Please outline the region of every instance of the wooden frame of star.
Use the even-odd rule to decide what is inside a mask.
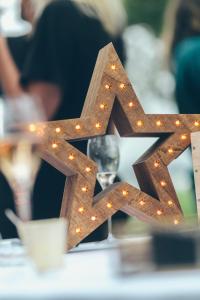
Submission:
[[[99,52],[97,60],[81,116],[77,119],[48,122],[44,130],[44,143],[40,152],[41,157],[61,172],[67,176],[60,215],[68,220],[68,248],[70,249],[75,246],[111,216],[119,210],[123,211],[131,216],[135,216],[143,221],[153,223],[158,222],[177,225],[182,222],[184,218],[167,166],[183,152],[190,144],[190,133],[200,130],[200,115],[187,115],[145,114],[132,86],[112,44],[109,44]],[[97,165],[86,156],[70,144],[71,141],[87,139],[106,134],[110,119],[112,119],[121,137],[159,137],[158,141],[133,165],[141,190],[123,182],[114,184],[106,190],[94,197],[94,190],[96,179]]]

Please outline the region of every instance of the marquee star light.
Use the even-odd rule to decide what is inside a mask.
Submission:
[[[68,249],[75,246],[111,216],[119,210],[123,211],[129,215],[134,216],[146,222],[165,222],[176,225],[183,222],[184,218],[167,166],[175,159],[190,145],[190,133],[200,129],[200,115],[189,115],[145,114],[113,46],[109,44],[100,51],[88,91],[81,117],[77,119],[49,122],[46,125],[44,136],[44,144],[41,150],[41,157],[61,172],[67,176],[60,215],[68,219]],[[121,137],[158,137],[157,142],[133,165],[141,190],[126,183],[117,183],[94,197],[94,190],[96,181],[97,165],[85,155],[70,144],[71,141],[87,139],[106,134],[111,117]]]

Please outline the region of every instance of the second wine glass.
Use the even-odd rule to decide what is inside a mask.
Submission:
[[[104,190],[114,183],[117,173],[119,166],[120,156],[119,152],[118,139],[116,135],[104,135],[106,136],[97,137],[89,140],[88,145],[87,153],[90,158],[97,163],[98,167],[97,179],[102,189]],[[108,241],[112,241],[114,237],[112,231],[112,216],[108,220]]]
[[[22,221],[28,221],[32,218],[31,199],[31,193],[35,178],[40,164],[40,160],[36,154],[36,147],[42,142],[42,138],[41,134],[43,126],[41,122],[45,120],[44,112],[41,103],[35,99],[27,95],[21,95],[23,96],[12,99],[5,99],[0,102],[0,170],[4,175],[13,191],[16,209],[18,215]]]

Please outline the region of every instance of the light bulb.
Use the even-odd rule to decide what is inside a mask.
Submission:
[[[120,89],[124,89],[125,88],[125,84],[123,83],[122,83],[119,85]]]
[[[127,196],[128,195],[128,191],[124,190],[123,189],[122,194],[123,196]]]
[[[71,154],[68,156],[69,160],[74,160],[75,156],[72,154]]]
[[[173,205],[173,201],[169,200],[168,203],[169,206],[172,206]]]
[[[106,90],[110,89],[110,85],[108,84],[106,84],[105,87],[105,89],[108,89]]]
[[[81,127],[78,123],[75,127],[76,130],[80,130],[81,128]]]
[[[162,125],[162,123],[159,119],[157,122],[156,120],[156,124],[158,127]]]
[[[61,128],[58,127],[55,129],[56,133],[60,133],[61,132]]]
[[[142,127],[143,126],[143,122],[140,120],[137,121],[137,126],[140,127]]]
[[[196,127],[200,126],[200,125],[199,121],[195,121],[194,124]]]
[[[146,205],[144,204],[146,203],[142,200],[138,203],[142,206]]]
[[[116,65],[114,64],[112,64],[111,67],[112,70],[116,70]]]
[[[81,232],[81,229],[80,228],[76,228],[76,232],[77,234]]]
[[[157,215],[162,215],[162,211],[161,210],[157,210]]]
[[[128,105],[131,109],[134,105],[134,104],[132,101],[128,103]]]
[[[95,221],[96,219],[95,215],[94,217],[93,215],[91,218],[92,221]]]
[[[99,107],[100,107],[100,109],[104,110],[106,108],[106,104],[102,103],[101,103]]]
[[[84,208],[82,207],[81,207],[77,210],[81,213],[85,212],[84,211]]]
[[[107,203],[107,208],[112,208],[112,204],[111,203]]]
[[[160,183],[162,187],[165,187],[167,185],[165,181],[161,181]]]
[[[181,124],[180,120],[176,120],[175,123],[176,126],[180,126]]]
[[[91,173],[91,168],[89,167],[87,167],[86,166],[85,171],[89,173],[90,171]]]
[[[81,188],[82,192],[87,192],[88,190],[89,189],[85,186]]]
[[[95,124],[95,126],[97,129],[101,128],[101,124],[99,122]]]
[[[36,125],[34,124],[30,124],[29,127],[29,131],[31,132],[35,132],[36,130]]]
[[[183,134],[182,136],[181,134],[181,140],[186,140],[187,139],[187,135]]]
[[[173,154],[174,150],[171,148],[169,148],[168,151],[169,154]]]
[[[55,149],[59,146],[55,143],[52,143],[52,148]]]
[[[160,163],[157,161],[154,162],[154,167],[157,168],[160,166]]]

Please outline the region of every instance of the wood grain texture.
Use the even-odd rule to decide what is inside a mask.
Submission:
[[[57,121],[47,123],[44,129],[44,144],[41,149],[41,157],[68,177],[65,188],[60,216],[68,218],[68,249],[74,247],[82,240],[117,211],[121,210],[132,216],[135,216],[146,222],[155,222],[168,223],[177,225],[184,220],[178,199],[167,167],[175,159],[190,145],[190,133],[200,130],[200,115],[161,115],[145,114],[140,103],[112,44],[109,44],[100,51],[91,81],[81,116],[79,119]],[[126,183],[119,183],[113,185],[105,191],[94,197],[94,190],[96,179],[97,168],[96,164],[70,144],[71,141],[80,140],[103,135],[107,132],[108,124],[112,117],[121,137],[159,137],[158,141],[133,165],[141,190]]]
[[[196,132],[191,134],[192,153],[193,164],[194,176],[195,183],[196,199],[197,207],[198,221],[200,221],[200,132]]]

